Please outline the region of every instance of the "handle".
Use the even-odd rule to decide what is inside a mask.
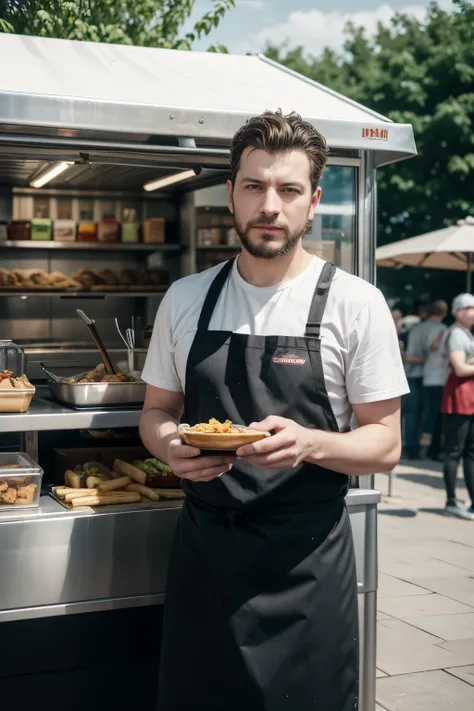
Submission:
[[[95,321],[89,318],[83,311],[78,309],[77,313],[79,316],[87,326],[96,345],[101,354],[107,373],[111,375],[115,374],[115,371],[109,356],[102,342],[96,327],[95,325]]]
[[[76,312],[83,322],[88,326],[94,325],[95,321],[89,318],[82,310],[78,309],[77,308]]]

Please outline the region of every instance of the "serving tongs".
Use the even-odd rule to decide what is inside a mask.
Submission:
[[[87,316],[82,310],[78,309],[76,311],[81,320],[86,324],[97,347],[101,354],[107,374],[111,375],[115,375],[115,371],[110,358],[103,344],[95,325],[95,321]]]

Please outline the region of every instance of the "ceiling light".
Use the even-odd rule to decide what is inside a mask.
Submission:
[[[58,176],[70,167],[74,163],[70,162],[60,162],[52,165],[43,171],[35,178],[30,182],[30,186],[34,188],[40,188]]]
[[[192,169],[153,180],[148,182],[143,185],[143,189],[146,191],[153,191],[176,183],[195,177],[200,171]]]

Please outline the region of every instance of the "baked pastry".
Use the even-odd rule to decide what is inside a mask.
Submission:
[[[97,272],[98,276],[102,279],[105,285],[115,286],[120,284],[119,278],[112,270],[108,269],[102,269]]]

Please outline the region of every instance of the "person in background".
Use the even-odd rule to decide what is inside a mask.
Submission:
[[[450,371],[444,390],[441,409],[443,416],[443,428],[445,452],[444,457],[444,476],[447,498],[445,513],[464,519],[474,520],[474,337],[471,330],[474,325],[474,295],[465,293],[459,295],[453,300],[452,311],[456,323],[450,328],[445,340],[445,348],[449,359]],[[465,482],[471,501],[470,508],[466,509],[456,498],[456,482],[458,466],[462,458]]]
[[[426,309],[426,320],[422,321],[410,328],[405,356],[405,367],[411,394],[407,396],[404,412],[405,442],[406,454],[409,459],[420,459],[420,443],[422,426],[425,362],[429,356],[431,348],[446,327],[441,323],[447,315],[447,305],[437,300]],[[440,400],[435,411],[439,412]]]
[[[448,313],[448,304],[442,300],[436,300],[427,307],[427,319],[424,323],[426,334],[426,356],[423,371],[422,414],[422,432],[430,437],[430,444],[426,453],[429,458],[437,460],[440,454],[441,442],[441,416],[440,411],[444,387],[449,373],[448,362],[444,347],[444,336],[448,329],[443,322],[446,318]]]

